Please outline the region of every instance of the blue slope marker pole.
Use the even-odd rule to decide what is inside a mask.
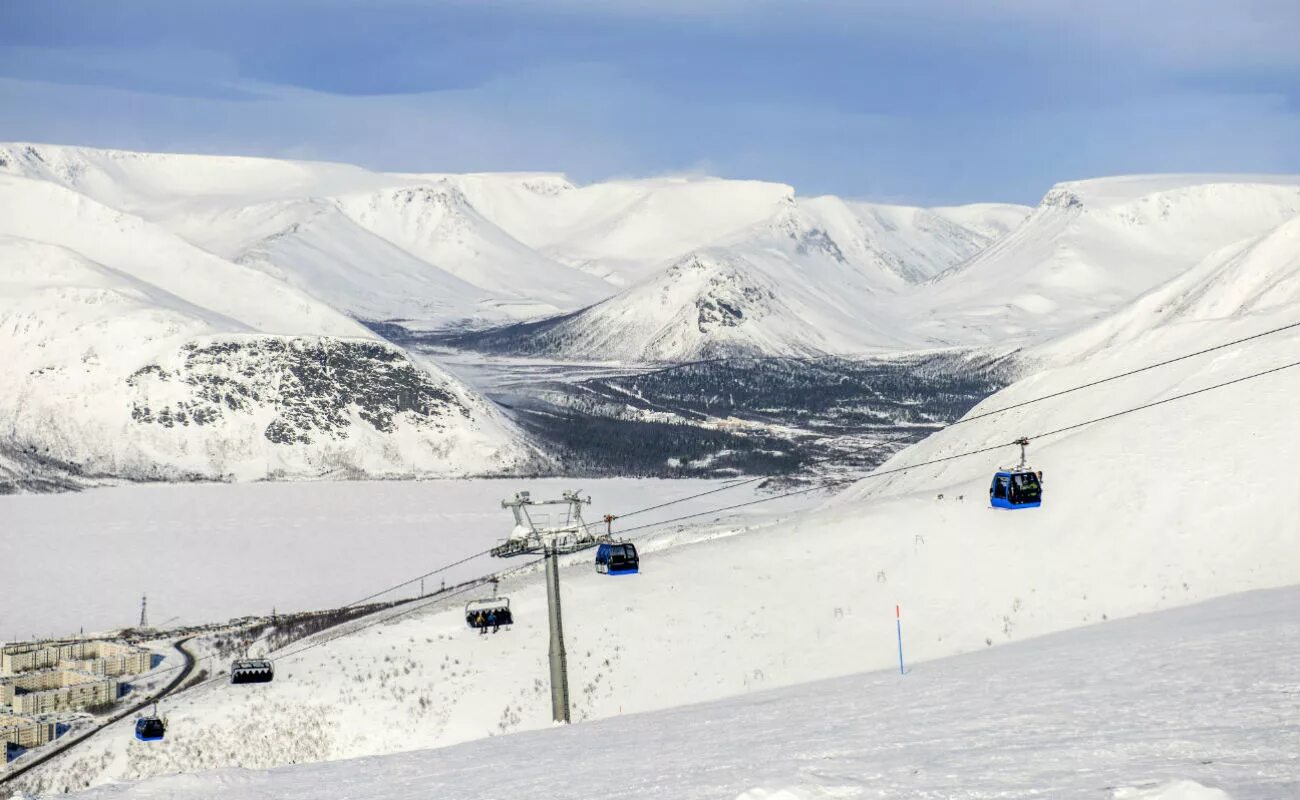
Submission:
[[[898,648],[900,675],[905,675],[903,649],[901,635],[901,615],[899,605],[896,604],[896,623],[898,642]]]

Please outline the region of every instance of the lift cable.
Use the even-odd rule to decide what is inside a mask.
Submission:
[[[491,553],[491,548],[465,557],[461,559],[444,565],[416,577],[394,585],[347,604],[341,608],[349,608],[360,605],[381,596],[429,577],[449,570]]]
[[[736,481],[724,486],[707,491],[675,499],[644,508],[639,509],[613,516],[617,518],[625,518],[648,512],[731,489],[765,480],[770,476],[764,475],[745,480]],[[598,524],[603,523],[589,523],[587,527]]]
[[[1300,322],[1295,322],[1246,337],[1241,338],[1144,366],[1014,404],[963,418],[951,423],[944,427],[952,427],[988,417],[1092,387],[1118,380],[1151,370],[1289,330],[1300,328]]]
[[[269,660],[276,661],[293,656],[379,624],[397,619],[437,602],[461,595],[485,584],[525,570],[543,562],[545,556],[508,569],[485,575],[467,582],[462,586],[429,597],[425,599],[405,604],[405,608],[395,614],[388,615],[311,642],[302,647],[275,656]]]
[[[1012,441],[967,451],[885,470],[876,471],[864,476],[827,481],[816,486],[783,493],[742,503],[621,530],[619,535],[685,520],[736,509],[823,489],[838,485],[873,479],[1002,449],[1020,443],[1018,439]],[[1048,437],[1197,395],[1300,366],[1300,360],[1169,397],[1027,437],[1031,440]]]
[[[1018,440],[1006,442],[885,470],[877,471],[864,476],[826,481],[817,485],[740,503],[637,526],[619,531],[621,535],[733,510],[869,479],[882,477],[998,450],[1017,444]],[[460,595],[487,582],[522,571],[542,562],[545,558],[539,558],[509,569],[488,574],[466,582],[464,586],[436,593],[421,601],[403,603],[404,608],[396,614],[388,615],[313,642],[303,647],[267,660],[276,661],[294,655],[384,622],[394,620],[439,601]],[[1049,437],[1237,384],[1300,366],[1300,360],[1168,397],[1030,436],[1031,440]],[[484,551],[425,574],[424,578],[484,555],[491,551]],[[759,480],[753,479],[695,495],[701,496]],[[407,585],[414,581],[408,581],[364,598],[372,599],[396,588]],[[1256,338],[1293,327],[1300,327],[1300,322],[1295,324],[1251,337]],[[178,666],[151,673],[150,678],[182,668]],[[629,513],[640,513],[691,498],[682,498],[676,501]],[[195,664],[218,657],[213,654],[195,659]],[[219,675],[205,681],[186,688],[193,688],[217,680]],[[1143,370],[1135,370],[1124,375],[1130,375]],[[1217,348],[1211,348],[1200,352],[1210,352]],[[352,607],[365,600],[344,607]]]
[[[1300,328],[1300,321],[1289,324],[1151,364],[1000,408],[959,419],[931,432],[936,433],[947,428],[1004,413],[1019,408],[1135,375],[1147,371],[1290,330]],[[757,478],[719,489],[670,501],[616,516],[624,518],[665,507],[719,491],[764,479]],[[895,437],[881,443],[891,443],[905,437]],[[781,494],[770,499],[778,499],[791,494]],[[880,473],[872,473],[862,477],[874,477]],[[833,481],[826,485],[833,485],[843,481]],[[797,493],[813,490],[807,489]]]
[[[936,433],[947,428],[1004,413],[1019,408],[1135,375],[1140,373],[1300,327],[1300,321],[1289,324],[1144,366],[997,409],[966,417],[930,432]],[[751,479],[738,481],[709,491],[676,499],[611,517],[626,518],[763,480],[769,476],[762,476]],[[468,556],[456,562],[438,568],[351,603],[347,607],[358,605],[428,577],[490,554],[491,549]],[[766,499],[773,500],[834,486],[855,480],[891,474],[891,471],[873,473],[857,478],[826,482],[817,487],[772,496]],[[706,515],[714,512],[703,512],[655,524],[663,524]],[[758,501],[752,501],[745,504],[725,507],[719,511],[751,505]],[[590,529],[606,523],[602,520],[585,524]],[[623,532],[639,530],[652,526],[642,525]],[[905,437],[895,437],[882,443],[891,443]],[[906,468],[909,469],[938,462],[928,462]],[[990,451],[981,450],[962,455],[971,455]]]
[[[473,579],[460,586],[414,601],[403,602],[401,610],[394,614],[383,615],[359,625],[321,637],[301,647],[276,655],[268,655],[264,660],[274,663],[374,626],[395,620],[440,601],[461,595],[492,581],[524,570],[539,563],[545,559],[535,559],[524,564]],[[226,674],[217,674],[202,681],[177,688],[177,692],[186,691],[226,679]],[[151,678],[181,669],[183,665],[148,673]],[[219,657],[215,654],[195,658],[195,665],[211,660],[215,662]],[[382,614],[382,610],[374,613]]]

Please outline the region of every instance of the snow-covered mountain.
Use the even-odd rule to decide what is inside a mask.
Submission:
[[[239,158],[168,155],[20,144],[0,146],[0,232],[3,237],[5,361],[15,389],[0,399],[13,421],[4,470],[16,475],[44,463],[80,464],[91,473],[179,477],[476,472],[525,458],[514,429],[487,404],[428,362],[415,367],[401,350],[382,344],[359,320],[398,320],[405,328],[456,328],[459,344],[476,349],[563,358],[667,362],[741,354],[801,356],[994,343],[1003,351],[1079,330],[1168,281],[1178,314],[1216,313],[1199,282],[1254,283],[1239,311],[1292,298],[1295,284],[1277,278],[1300,205],[1300,178],[1195,176],[1119,178],[1060,184],[1035,209],[993,204],[929,210],[798,195],[787,185],[749,181],[667,178],[576,186],[560,176],[528,173],[493,175],[383,174],[345,165]],[[315,410],[284,413],[286,374]],[[251,434],[300,423],[313,432],[267,438]],[[354,399],[369,410],[354,417],[324,411]],[[226,381],[240,383],[246,402],[211,388]],[[113,404],[83,402],[88,391],[108,392]],[[1225,258],[1238,266],[1221,276],[1214,265]]]
[[[21,475],[42,463],[63,476],[165,479],[252,479],[273,476],[461,474],[490,471],[515,465],[532,456],[518,433],[487,402],[435,367],[420,365],[343,314],[260,271],[225,260],[148,221],[50,181],[0,175],[0,371],[5,389],[0,395],[5,448],[22,456]]]
[[[1164,175],[1097,179],[1057,184],[1026,220],[982,252],[940,276],[912,299],[917,331],[940,341],[967,344],[1009,340],[1043,340],[1087,324],[1184,271],[1221,249],[1262,235],[1300,213],[1300,176]]]
[[[1034,355],[1052,362],[1075,359],[1083,355],[1150,334],[1172,330],[1187,331],[1200,324],[1211,332],[1220,320],[1247,315],[1282,314],[1300,304],[1300,213],[1260,236],[1238,242],[1214,252],[1192,268],[1153,289],[1097,323],[1034,349]]]
[[[459,345],[495,352],[569,358],[669,362],[735,355],[802,356],[853,353],[874,349],[922,346],[923,341],[909,333],[910,322],[897,305],[900,293],[985,248],[993,239],[924,209],[851,203],[830,196],[801,200],[789,194],[767,219],[710,246],[693,250],[665,268],[605,301],[569,315],[467,334],[450,340]],[[969,218],[998,220],[1017,213],[1016,207],[991,206],[969,212]]]
[[[452,342],[494,352],[580,358],[671,361],[729,355],[794,355],[859,353],[878,348],[1036,344],[1087,325],[1226,248],[1241,246],[1300,214],[1300,177],[1183,175],[1110,178],[1059,184],[1026,216],[1021,208],[992,205],[927,210],[845,202],[837,198],[787,199],[770,217],[728,238],[698,249],[609,299],[574,314],[468,334]]]
[[[852,338],[853,318],[818,298],[808,298],[803,286],[785,284],[763,271],[758,264],[771,264],[774,259],[746,258],[720,250],[706,250],[688,255],[668,269],[606,301],[574,314],[454,337],[452,343],[494,352],[585,359],[668,362],[737,355],[811,355],[842,350],[841,341]]]
[[[485,327],[526,321],[529,327],[491,332],[485,343],[511,351],[567,357],[671,360],[727,353],[852,353],[883,347],[1040,342],[1098,318],[1196,264],[1218,250],[1263,234],[1300,212],[1300,177],[1185,175],[1106,178],[1057,184],[1035,209],[999,203],[924,209],[803,196],[785,184],[704,178],[662,178],[575,185],[559,175],[536,173],[450,175],[377,173],[346,165],[243,158],[151,154],[43,145],[0,145],[0,172],[62,187],[112,210],[145,220],[199,249],[264,273],[355,318],[398,321],[410,328]],[[740,312],[715,325],[720,302]],[[758,299],[775,285],[777,298]]]
[[[868,303],[873,289],[895,289],[933,275],[977,253],[1029,210],[1021,206],[990,204],[933,210],[845,201],[834,197],[798,198],[791,186],[767,182],[702,178],[664,178],[607,182],[578,187],[556,174],[385,174],[343,165],[244,158],[151,154],[44,145],[0,145],[0,172],[55,184],[156,225],[217,256],[254,267],[354,316],[369,320],[400,320],[417,329],[466,324],[474,327],[575,311],[650,280],[694,253],[717,249],[748,262],[768,260],[773,279],[808,283],[823,294],[837,294],[822,284],[851,276],[840,304]],[[855,336],[843,346],[873,341],[871,336]],[[761,334],[756,341],[783,340],[780,334]],[[817,342],[797,342],[806,350]]]
[[[0,418],[11,442],[0,448],[0,475],[71,460],[85,472],[167,477],[439,473],[488,469],[528,457],[509,424],[452,378],[371,335],[350,316],[383,312],[446,320],[474,306],[504,318],[541,285],[617,293],[552,320],[480,334],[499,349],[644,360],[742,352],[799,354],[946,341],[1026,343],[1024,376],[954,424],[896,455],[883,469],[810,512],[757,518],[759,506],[638,533],[642,574],[614,579],[594,572],[587,553],[564,558],[562,581],[574,715],[579,722],[680,706],[894,666],[897,607],[913,664],[1254,589],[1300,584],[1300,437],[1299,328],[997,414],[980,415],[1300,320],[1300,180],[1197,177],[1103,179],[1057,186],[1022,224],[1013,209],[888,209],[825,198],[799,200],[782,186],[716,181],[630,182],[578,188],[555,176],[382,176],[349,167],[13,147],[0,158]],[[517,624],[490,638],[465,631],[461,595],[280,659],[274,684],[239,688],[215,681],[166,701],[168,740],[146,746],[119,723],[23,781],[40,792],[231,765],[258,768],[434,747],[548,726],[546,588],[536,567],[503,580]],[[1044,506],[1012,513],[988,508],[991,472],[1017,457],[1017,436],[1028,436],[1030,463],[1044,472]],[[833,740],[809,749],[806,762],[822,765],[843,749]],[[515,296],[502,257],[530,259]],[[942,694],[895,694],[912,714]],[[1284,675],[1257,692],[1286,693],[1295,681]],[[184,792],[204,795],[206,778],[184,778]],[[791,736],[775,713],[769,736]],[[1054,697],[1053,719],[1075,713]],[[746,714],[773,697],[747,698]],[[1162,670],[1165,652],[1145,653]]]

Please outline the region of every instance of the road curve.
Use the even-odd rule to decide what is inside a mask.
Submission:
[[[184,665],[179,674],[159,692],[117,713],[101,724],[63,743],[52,751],[45,753],[7,773],[0,775],[0,786],[5,784],[67,752],[77,745],[89,739],[110,726],[155,703],[175,691],[192,673],[197,663],[196,659],[184,646],[193,636],[188,636],[176,641],[173,646],[184,657]]]

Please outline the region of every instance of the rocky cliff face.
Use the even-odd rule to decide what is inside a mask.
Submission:
[[[273,408],[274,416],[263,435],[271,443],[309,445],[318,440],[349,438],[354,416],[377,433],[394,433],[402,416],[418,429],[444,430],[459,420],[471,420],[471,412],[449,389],[415,367],[399,350],[381,343],[302,338],[254,337],[247,339],[188,343],[181,348],[181,365],[175,372],[151,363],[134,372],[125,382],[133,390],[131,416],[135,422],[166,427],[219,424],[228,417],[254,415],[263,407]]]

